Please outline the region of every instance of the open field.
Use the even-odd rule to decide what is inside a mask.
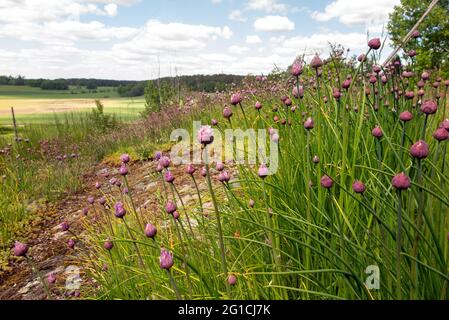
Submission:
[[[90,112],[92,108],[95,108],[95,99],[62,99],[58,98],[50,99],[46,98],[39,99],[31,98],[16,98],[0,99],[0,125],[11,125],[11,112],[10,107],[14,106],[17,121],[19,124],[38,123],[46,123],[51,122],[57,117],[64,113],[71,112]],[[105,113],[110,114],[116,114],[117,117],[125,121],[135,119],[139,117],[139,113],[144,110],[144,98],[138,98],[134,99],[126,98],[116,98],[112,99],[100,99],[105,108]]]

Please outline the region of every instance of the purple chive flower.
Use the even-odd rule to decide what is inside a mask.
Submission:
[[[123,166],[122,164],[119,170],[120,175],[124,176],[128,175],[128,167],[127,169],[126,165],[123,164]]]
[[[268,131],[269,135],[272,135],[277,132],[276,131],[275,129],[270,127],[269,129],[268,127]]]
[[[308,130],[310,130],[314,128],[314,122],[312,118],[310,116],[304,123],[304,128]]]
[[[160,268],[168,270],[172,267],[174,263],[172,254],[168,251],[164,249],[161,250],[160,259]]]
[[[107,239],[104,243],[104,249],[108,250],[108,251],[112,250],[113,246],[114,246],[112,241],[108,240]]]
[[[339,89],[337,88],[333,88],[333,90],[332,94],[334,98],[338,101],[341,97],[341,93]]]
[[[410,149],[410,155],[418,159],[422,159],[426,158],[429,154],[429,148],[426,142],[422,140],[419,140],[419,141],[412,145]]]
[[[421,111],[426,114],[428,115],[436,113],[437,109],[437,105],[436,102],[429,100],[427,101],[425,101],[421,106]]]
[[[410,100],[414,98],[415,95],[413,91],[407,91],[405,94],[405,98]]]
[[[171,172],[172,171],[166,171],[165,174],[165,181],[169,183],[173,183],[175,179],[175,178]]]
[[[117,202],[114,207],[115,211],[115,216],[118,218],[122,218],[126,215],[126,211],[124,207],[122,202]]]
[[[206,177],[207,175],[207,171],[205,167],[202,167],[200,170],[200,174],[202,177]]]
[[[111,185],[116,185],[117,181],[118,181],[117,178],[114,177],[110,179],[109,182]]]
[[[125,164],[129,162],[130,160],[130,156],[127,154],[122,154],[120,157],[121,162]]]
[[[440,128],[439,128],[433,133],[433,137],[438,141],[444,141],[449,139],[449,132],[445,129],[442,127]]]
[[[320,158],[316,155],[315,155],[312,160],[312,161],[314,164],[318,164],[320,162]]]
[[[345,79],[342,84],[342,88],[345,89],[349,89],[350,85],[351,87],[352,80],[350,79]]]
[[[263,179],[267,177],[269,175],[269,171],[268,167],[264,164],[261,164],[258,170],[258,176]]]
[[[415,39],[420,37],[421,35],[419,31],[415,29],[415,30],[412,31],[411,37]]]
[[[231,99],[231,103],[232,105],[236,105],[242,102],[243,100],[243,99],[242,95],[238,92],[233,94],[232,93]]]
[[[395,175],[392,179],[392,186],[396,189],[401,190],[405,190],[409,188],[410,188],[411,184],[410,179],[406,174],[402,172],[402,173]]]
[[[160,151],[156,151],[154,155],[154,159],[157,161],[158,161],[160,160],[162,156],[162,152]]]
[[[176,220],[178,220],[180,216],[180,213],[178,211],[174,211],[176,212],[173,212],[173,218]]]
[[[429,80],[430,76],[430,74],[426,71],[424,71],[421,76],[422,80],[426,81]]]
[[[186,166],[186,170],[185,170],[187,174],[193,175],[196,170],[194,166],[192,165],[194,164],[189,164]]]
[[[98,189],[102,188],[101,187],[101,183],[100,182],[96,182],[95,184],[95,188]]]
[[[420,89],[424,87],[425,86],[425,82],[423,80],[419,80],[417,83],[417,87]]]
[[[67,243],[68,248],[73,249],[74,249],[75,245],[75,240],[71,239],[69,239]]]
[[[373,67],[373,71],[378,74],[379,73],[380,73],[382,69],[381,68],[379,65],[374,65]]]
[[[323,64],[323,62],[320,57],[316,54],[312,59],[310,63],[311,67],[314,67],[312,68],[316,69],[320,68]]]
[[[355,180],[352,186],[354,192],[360,194],[365,192],[366,188],[364,184],[361,181]]]
[[[255,201],[252,199],[250,199],[248,203],[249,207],[252,208],[255,206]]]
[[[177,208],[176,204],[171,201],[167,202],[167,203],[165,207],[167,213],[169,214],[173,214],[173,212],[175,212]]]
[[[382,129],[378,126],[377,126],[372,130],[372,134],[375,138],[379,139],[382,138],[383,134]]]
[[[294,86],[296,87],[293,87],[292,91],[292,95],[296,98],[303,98],[304,94],[304,88],[303,86],[299,86],[299,90],[298,91],[298,87]]]
[[[225,183],[225,182],[229,182],[231,178],[229,173],[227,171],[223,171],[219,174],[218,179],[219,181]]]
[[[100,205],[104,206],[106,203],[106,199],[103,197],[102,197],[98,200]]]
[[[322,187],[327,188],[325,189],[330,189],[333,185],[333,181],[329,176],[325,175],[321,178],[320,182]]]
[[[300,59],[296,59],[293,63],[291,67],[291,74],[296,77],[300,76],[303,72],[303,65]]]
[[[129,193],[129,189],[125,187],[124,189],[123,187],[122,193],[124,194],[128,194]]]
[[[28,246],[25,244],[18,241],[16,241],[14,246],[13,251],[14,255],[18,257],[21,257],[25,256],[28,251]]]
[[[262,109],[262,105],[258,100],[255,104],[255,109],[258,110]]]
[[[212,126],[217,126],[218,125],[218,121],[216,119],[212,119],[211,122]]]
[[[170,158],[166,156],[162,156],[159,161],[159,163],[163,168],[167,168],[169,167],[171,162]]]
[[[120,188],[122,184],[120,180],[117,180],[115,184],[116,186]]]
[[[83,208],[82,210],[82,214],[86,216],[88,214],[89,210],[88,208]]]
[[[365,54],[360,54],[357,59],[359,62],[365,62],[367,59]]]
[[[224,164],[221,162],[220,162],[216,164],[216,170],[219,171],[223,171],[225,168]]]
[[[292,101],[290,98],[287,98],[284,102],[285,105],[287,106],[291,106],[293,102]]]
[[[66,222],[65,221],[61,223],[60,226],[61,231],[63,231],[64,232],[69,230],[70,229],[70,225]]]
[[[164,168],[163,167],[159,162],[156,168],[156,172],[162,172]]]
[[[50,284],[54,284],[56,281],[56,276],[53,272],[51,273],[47,276],[47,282]]]
[[[234,275],[229,275],[229,276],[227,280],[229,285],[234,286],[236,284],[237,280],[236,276]]]
[[[415,57],[417,54],[416,50],[412,50],[414,49],[410,50],[407,52],[407,55],[410,57]]]
[[[400,114],[399,119],[404,122],[407,122],[412,120],[413,119],[413,115],[412,113],[408,111],[405,111]]]
[[[271,140],[276,143],[278,143],[280,138],[278,134],[277,133],[273,133],[275,134],[271,135]]]
[[[380,38],[374,38],[370,40],[369,39],[368,46],[368,47],[374,50],[376,50],[380,48],[381,46],[381,42]]]
[[[227,119],[231,118],[232,114],[233,114],[231,109],[229,107],[225,107],[223,110],[223,117]]]
[[[211,144],[213,141],[214,140],[213,131],[211,127],[206,125],[201,127],[198,132],[198,142],[204,145]]]
[[[449,131],[449,119],[445,119],[445,120],[441,122],[440,127],[445,129],[445,130]]]
[[[152,239],[156,236],[157,232],[157,230],[155,226],[153,224],[149,223],[148,223],[145,228],[145,234],[148,238],[152,238]]]
[[[87,202],[92,205],[93,205],[95,200],[94,197],[90,196],[87,198]]]

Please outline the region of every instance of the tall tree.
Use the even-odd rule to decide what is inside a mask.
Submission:
[[[449,72],[449,0],[440,0],[439,2],[421,24],[418,30],[421,34],[421,37],[417,39],[412,39],[404,46],[406,51],[413,49],[417,52],[416,60],[418,68],[423,69],[429,68],[436,69],[441,68],[447,75]],[[389,18],[388,29],[392,41],[395,46],[399,45],[404,37],[412,28],[428,7],[432,0],[401,0],[401,5],[395,7]]]

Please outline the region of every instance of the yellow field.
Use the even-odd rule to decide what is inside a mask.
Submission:
[[[10,107],[14,107],[15,112],[17,115],[24,114],[31,115],[29,114],[50,113],[58,112],[79,111],[94,108],[95,106],[95,99],[0,99],[0,116],[11,115]],[[100,101],[105,105],[105,110],[123,108],[143,108],[143,99],[104,99]]]
[[[60,114],[70,112],[88,112],[95,107],[95,99],[42,99],[6,97],[0,100],[0,124],[7,125],[11,123],[11,107],[14,107],[15,114],[17,119],[20,123],[46,123],[49,121],[53,121],[55,113]],[[101,99],[105,113],[111,114],[115,114],[123,120],[131,120],[139,117],[139,113],[143,111],[145,102],[143,98],[110,98],[106,99]]]

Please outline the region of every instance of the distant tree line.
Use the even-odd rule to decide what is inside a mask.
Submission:
[[[150,81],[156,86],[158,90],[168,90],[167,87],[176,88],[186,88],[191,91],[203,91],[208,92],[223,91],[230,83],[240,84],[244,77],[242,76],[222,74],[214,75],[201,75],[170,77],[165,77],[160,79],[147,81],[132,81],[112,80],[81,78],[47,80],[49,79],[27,79],[20,75],[16,77],[10,76],[0,76],[0,85],[9,85],[24,86],[39,87],[44,90],[68,90],[69,86],[84,87],[89,90],[94,90],[100,87],[116,87],[120,96],[125,97],[130,97],[143,96]]]
[[[67,90],[70,86],[83,87],[89,90],[94,90],[100,87],[116,87],[125,86],[131,84],[136,84],[137,81],[106,80],[104,79],[80,78],[62,79],[58,79],[52,80],[40,78],[38,79],[27,79],[23,76],[20,75],[16,77],[10,76],[0,76],[0,85],[7,85],[24,86],[39,87],[45,90]]]
[[[121,85],[118,89],[119,96],[128,97],[141,96],[145,94],[145,89],[152,91],[154,89],[149,89],[146,87],[153,87],[147,83],[150,82],[160,90],[165,91],[170,91],[169,86],[176,91],[181,87],[191,91],[202,92],[212,92],[225,90],[227,86],[233,83],[240,84],[245,76],[222,74],[217,74],[215,75],[197,75],[173,77],[164,77],[159,79],[148,81],[143,81]]]

